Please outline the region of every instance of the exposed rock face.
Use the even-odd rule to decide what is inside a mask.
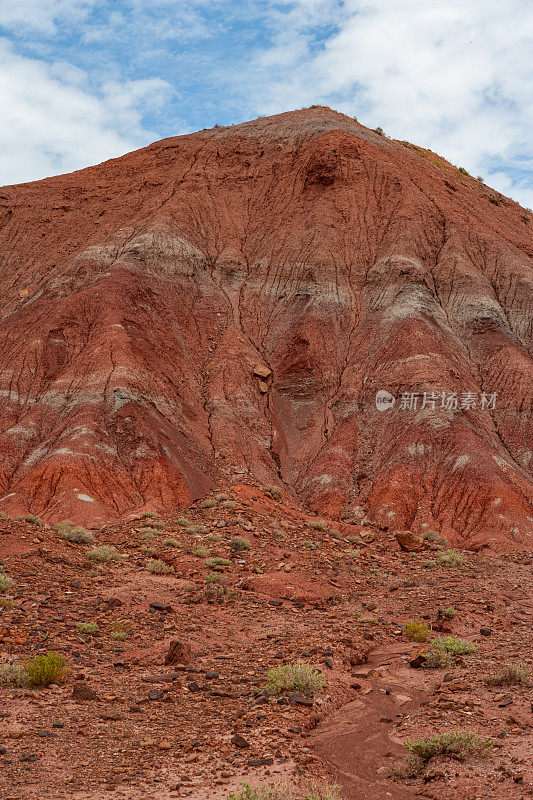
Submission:
[[[469,547],[487,543],[526,546],[532,541],[532,223],[521,207],[494,196],[479,182],[405,144],[391,141],[328,109],[317,108],[162,141],[137,152],[73,174],[0,190],[0,449],[0,504],[7,512],[86,522],[107,520],[135,510],[182,507],[223,480],[248,477],[284,486],[321,514],[336,516],[358,504],[381,526],[422,531],[428,526]],[[379,410],[374,399],[380,389],[396,397],[395,405]],[[403,409],[400,394],[417,392],[417,409]],[[442,408],[442,393],[458,393],[458,409],[447,396]]]

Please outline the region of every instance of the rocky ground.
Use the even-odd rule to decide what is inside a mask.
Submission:
[[[50,650],[65,654],[70,668],[64,680],[46,688],[0,685],[0,783],[2,800],[98,800],[103,797],[145,800],[187,797],[191,800],[223,800],[243,782],[291,785],[298,799],[317,778],[340,785],[343,800],[421,798],[460,800],[522,798],[533,796],[531,763],[532,695],[527,685],[489,685],[486,678],[510,664],[531,663],[531,555],[462,552],[463,562],[451,567],[438,564],[447,543],[426,538],[418,552],[404,552],[392,533],[350,522],[324,524],[289,500],[255,486],[241,485],[193,504],[181,517],[132,519],[94,532],[94,543],[76,544],[65,540],[50,526],[7,518],[0,520],[0,563],[14,583],[0,595],[0,664],[4,666]],[[494,740],[489,757],[464,761],[431,758],[418,777],[402,778],[394,773],[407,754],[404,741],[452,731],[473,732]],[[427,622],[434,636],[452,634],[477,644],[476,651],[439,670],[410,665],[429,645],[410,641],[402,627],[411,618]],[[265,692],[268,670],[301,659],[317,666],[325,678],[323,690],[311,696],[299,691],[277,696]],[[94,547],[108,544],[120,551],[119,560],[99,564],[87,557]],[[155,575],[148,568],[151,558],[164,562],[174,571]],[[98,623],[95,634],[80,632],[78,623]]]

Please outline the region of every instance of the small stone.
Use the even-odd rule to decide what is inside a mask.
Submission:
[[[158,749],[161,750],[167,751],[172,749],[172,743],[167,740],[161,740],[157,745]]]
[[[381,717],[380,720],[380,722],[385,723],[391,723],[392,721],[392,719],[388,717]]]
[[[173,611],[173,610],[170,604],[156,601],[149,603],[149,607],[154,610],[168,613]]]
[[[309,706],[313,706],[314,702],[313,699],[303,694],[298,692],[294,692],[289,695],[288,698],[289,701],[296,704]]]
[[[423,539],[410,531],[396,531],[394,535],[402,551],[407,552],[419,552],[427,549],[427,546]]]
[[[208,679],[215,679],[219,677],[219,672],[215,670],[208,670],[205,674],[205,678]]]
[[[89,701],[97,699],[97,693],[86,684],[82,682],[79,682],[74,684],[72,692],[72,696],[74,700],[81,701]]]
[[[161,699],[164,695],[165,694],[164,690],[150,690],[148,694],[148,698],[151,700],[157,700]]]
[[[258,363],[254,366],[253,373],[256,377],[263,378],[268,378],[271,374],[271,370],[267,367]]]
[[[190,646],[186,643],[174,640],[169,643],[169,649],[165,658],[165,664],[189,664],[192,658],[192,652]]]
[[[235,734],[231,739],[231,743],[238,748],[246,748],[250,747],[250,743],[240,734]]]
[[[480,629],[480,634],[487,637],[491,635],[492,633],[492,629],[483,627],[483,628]]]
[[[17,725],[11,725],[7,730],[7,734],[9,738],[14,739],[19,739],[23,738],[24,734],[24,730],[21,726]]]

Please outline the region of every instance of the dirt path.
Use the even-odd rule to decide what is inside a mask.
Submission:
[[[358,698],[338,709],[316,728],[311,739],[311,746],[329,768],[336,782],[342,787],[346,800],[406,800],[415,796],[413,792],[400,784],[391,782],[387,776],[393,764],[405,755],[401,737],[395,732],[401,717],[407,715],[418,706],[426,694],[427,676],[407,667],[403,658],[411,649],[402,642],[377,649],[370,655],[368,663],[360,672],[361,678],[354,678],[354,682],[361,684]]]

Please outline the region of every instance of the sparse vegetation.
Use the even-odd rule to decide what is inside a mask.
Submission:
[[[117,621],[113,624],[113,630],[111,634],[111,639],[119,641],[125,641],[130,635],[132,626],[130,622],[121,620]]]
[[[121,554],[116,549],[116,548],[110,545],[103,545],[90,550],[87,555],[90,560],[100,563],[108,563],[119,560],[121,558]]]
[[[183,517],[180,517],[176,519],[176,524],[181,527],[185,528],[189,527],[191,523],[190,522],[187,518]]]
[[[208,548],[202,545],[191,548],[190,553],[195,556],[201,558],[206,558],[209,556],[209,552]]]
[[[463,732],[455,731],[453,732],[440,734],[436,736],[413,741],[407,740],[405,745],[411,754],[417,757],[425,764],[437,755],[463,761],[476,756],[483,757],[488,755],[492,747],[492,740],[484,738],[472,732]]]
[[[95,635],[99,633],[99,627],[97,623],[78,622],[76,626],[77,630],[82,633],[89,635]]]
[[[197,534],[206,533],[206,529],[205,526],[201,525],[190,525],[188,529],[188,532],[192,534]]]
[[[306,800],[342,800],[342,797],[340,793],[340,787],[334,784],[318,783],[313,785],[308,794],[306,794]]]
[[[327,524],[324,520],[318,519],[316,520],[312,520],[307,523],[308,527],[309,527],[314,530],[326,531],[327,529]]]
[[[43,526],[43,521],[38,517],[32,514],[30,514],[25,517],[25,521],[29,523],[34,524],[38,526]]]
[[[457,567],[462,565],[465,561],[464,556],[457,552],[452,550],[446,550],[448,551],[443,551],[437,554],[436,559],[438,565],[444,567]]]
[[[532,680],[532,675],[530,670],[525,663],[517,662],[519,663],[509,664],[504,667],[500,673],[487,676],[487,683],[494,685],[520,685],[529,686]]]
[[[461,174],[463,174],[467,176],[469,176],[469,174],[467,170],[463,167],[459,167],[458,170]]]
[[[175,571],[174,567],[159,559],[149,559],[146,564],[146,568],[150,573],[160,575],[165,575],[174,573]]]
[[[6,575],[0,574],[0,593],[6,592],[13,588],[14,582],[10,577]]]
[[[237,506],[236,502],[235,502],[231,500],[227,500],[221,503],[221,508],[223,508],[229,510],[235,509]]]
[[[432,641],[430,650],[426,655],[426,659],[424,666],[430,668],[442,668],[455,665],[457,657],[471,654],[477,650],[477,646],[473,643],[454,636],[446,636],[437,638]]]
[[[211,557],[206,560],[206,566],[210,568],[214,568],[219,567],[228,566],[232,563],[229,559],[221,557]]]
[[[212,508],[216,506],[217,504],[216,500],[212,498],[207,498],[203,500],[202,500],[200,504],[201,509],[202,508]]]
[[[227,798],[227,800],[290,800],[292,796],[289,789],[272,787],[266,784],[253,788],[248,784],[244,784],[242,789],[239,793],[232,792]]]
[[[27,660],[24,665],[24,673],[29,684],[35,686],[46,686],[59,681],[64,677],[67,667],[67,663],[66,659],[62,654],[55,652],[49,652],[45,654],[41,654]]]
[[[162,541],[162,545],[166,547],[168,547],[177,548],[181,546],[181,544],[177,539],[173,538],[167,538]]]
[[[94,535],[81,526],[72,526],[72,524],[68,522],[64,522],[62,523],[58,523],[53,526],[57,533],[59,534],[60,538],[75,544],[89,544],[93,542]]]
[[[453,619],[456,615],[457,611],[456,613],[455,609],[450,607],[450,608],[445,609],[442,611],[442,615],[447,619]]]
[[[378,126],[373,130],[380,135],[383,135],[384,132],[382,127],[380,126]]]
[[[27,685],[28,681],[27,676],[22,667],[12,664],[8,664],[6,665],[0,665],[0,686],[22,686]]]
[[[241,536],[236,536],[231,538],[228,545],[230,550],[231,550],[235,553],[241,553],[250,550],[251,544],[247,539]]]
[[[298,691],[311,694],[321,691],[323,686],[324,678],[316,667],[302,660],[299,660],[293,664],[284,665],[271,669],[267,674],[267,690],[272,694],[279,694],[286,691]]]
[[[144,541],[151,541],[159,532],[158,530],[152,527],[144,527],[139,529],[139,533],[141,537]]]
[[[428,640],[431,632],[430,628],[425,622],[418,620],[410,619],[405,624],[404,631],[407,637],[413,641],[420,642],[424,642]]]

